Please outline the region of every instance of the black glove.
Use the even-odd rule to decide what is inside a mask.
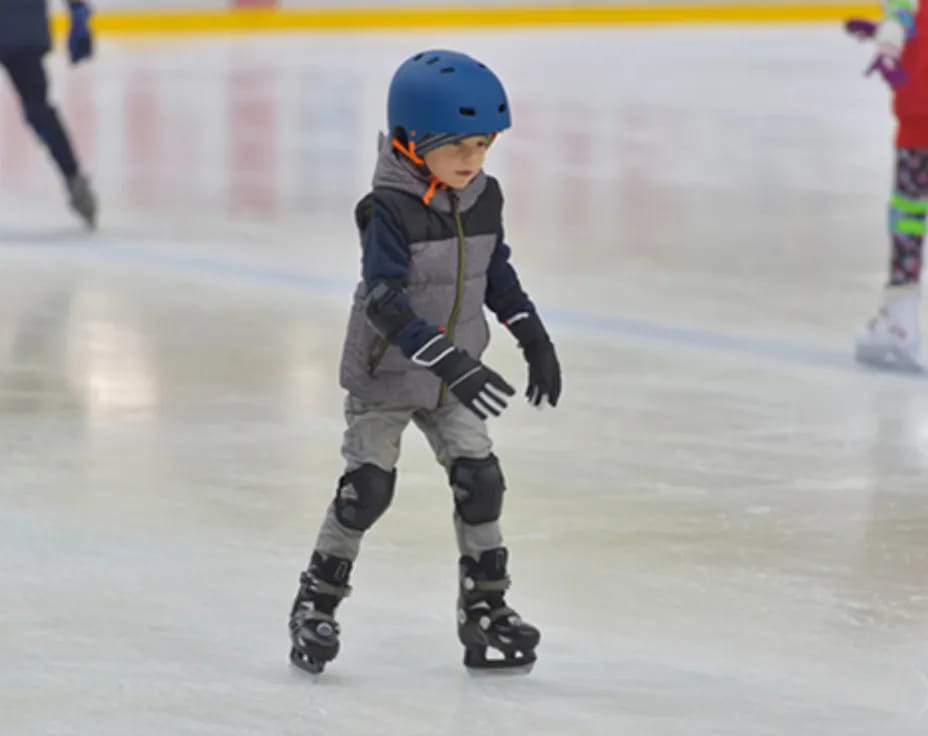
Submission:
[[[515,390],[501,376],[462,350],[458,349],[443,335],[438,335],[410,357],[413,363],[427,368],[446,383],[449,389],[461,403],[482,419],[487,419],[489,415],[499,416],[507,406],[506,397],[515,395]]]
[[[549,404],[553,407],[557,405],[562,386],[561,371],[554,346],[537,313],[527,312],[516,315],[506,325],[519,342],[529,368],[526,395],[530,404],[540,407],[546,395]]]
[[[68,47],[71,63],[76,64],[85,59],[89,58],[93,55],[94,43],[93,34],[88,24],[94,12],[88,3],[73,0],[69,3],[70,17],[70,28],[68,36]]]

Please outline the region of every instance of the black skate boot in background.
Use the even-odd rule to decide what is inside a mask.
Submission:
[[[95,229],[97,224],[98,203],[89,181],[85,175],[78,173],[66,181],[70,207],[74,210],[89,229]]]
[[[340,629],[334,617],[339,602],[350,593],[349,580],[352,564],[349,560],[313,552],[309,569],[300,575],[300,586],[291,613],[289,625],[292,644],[290,659],[293,664],[313,674],[321,674],[327,662],[332,661],[338,654]]]
[[[507,549],[503,547],[483,552],[478,561],[466,556],[460,558],[460,590],[458,604],[458,636],[465,649],[464,663],[467,668],[499,670],[503,669],[529,671],[536,660],[535,649],[540,641],[540,632],[534,627],[522,621],[516,612],[505,604],[504,596],[511,583],[506,570],[508,557]],[[501,652],[502,658],[487,659],[487,648]]]

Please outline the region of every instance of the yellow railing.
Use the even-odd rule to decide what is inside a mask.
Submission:
[[[228,33],[262,31],[286,31],[405,30],[425,28],[467,28],[563,26],[607,26],[611,25],[830,22],[850,16],[878,16],[877,4],[794,4],[767,2],[743,4],[680,4],[622,5],[470,7],[462,6],[439,8],[412,7],[285,10],[253,9],[181,12],[99,12],[94,21],[96,31],[106,34],[184,33]],[[58,33],[66,27],[64,17],[56,16],[53,21]]]

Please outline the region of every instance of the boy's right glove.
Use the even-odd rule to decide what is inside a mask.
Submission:
[[[464,351],[456,348],[446,336],[439,334],[410,357],[413,363],[427,368],[446,383],[449,389],[461,403],[482,419],[487,419],[489,415],[498,416],[507,406],[506,398],[515,395],[515,389],[500,376]]]

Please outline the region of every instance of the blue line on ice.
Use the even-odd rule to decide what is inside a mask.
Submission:
[[[60,239],[26,243],[6,243],[5,247],[20,251],[33,251],[39,257],[51,250],[118,263],[258,285],[284,287],[310,293],[348,299],[357,281],[337,276],[312,274],[293,269],[225,259],[201,254],[183,253],[158,247],[97,236],[92,242],[85,239]],[[662,323],[594,312],[546,307],[545,318],[553,324],[583,332],[754,357],[789,364],[865,372],[852,361],[850,343],[846,350],[801,343],[776,338],[729,333],[699,327]],[[895,374],[901,377],[913,377],[906,374]]]

